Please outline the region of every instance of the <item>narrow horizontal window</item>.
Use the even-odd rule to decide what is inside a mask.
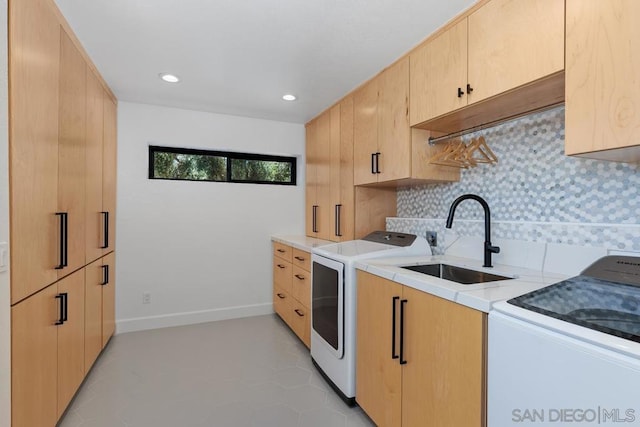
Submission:
[[[211,151],[169,147],[149,146],[149,179],[227,182],[290,185],[296,185],[296,158],[263,154]]]

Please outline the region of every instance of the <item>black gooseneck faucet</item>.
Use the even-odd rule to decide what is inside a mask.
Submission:
[[[451,205],[446,223],[446,228],[451,229],[456,208],[463,201],[467,199],[472,199],[478,201],[482,206],[484,210],[485,222],[485,231],[484,254],[484,262],[483,267],[492,267],[491,254],[500,252],[500,248],[496,246],[492,246],[490,239],[490,210],[486,201],[478,195],[472,194],[466,194],[457,198]]]

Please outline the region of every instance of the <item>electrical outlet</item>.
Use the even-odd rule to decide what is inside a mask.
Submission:
[[[0,272],[4,272],[7,271],[8,267],[8,251],[9,251],[7,242],[0,242]]]
[[[142,303],[145,304],[150,304],[151,302],[151,293],[149,292],[144,292],[142,296]]]
[[[432,247],[436,247],[437,245],[437,232],[433,231],[426,231],[426,239],[430,246]]]

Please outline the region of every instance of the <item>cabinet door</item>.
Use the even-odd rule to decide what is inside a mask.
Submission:
[[[342,241],[354,240],[355,232],[355,200],[354,177],[354,116],[353,97],[349,96],[341,102],[340,115],[340,167],[339,204],[341,205],[338,210],[338,226],[340,236],[335,240]]]
[[[91,71],[87,70],[87,79],[86,142],[86,179],[85,204],[86,244],[85,248],[86,254],[85,262],[89,263],[103,256],[103,229],[102,225],[103,197],[103,144],[104,100],[103,89],[98,79]]]
[[[12,368],[11,372],[12,388],[11,392],[12,410],[12,427],[55,426],[57,419],[57,329],[56,322],[59,318],[59,301],[56,297],[57,293],[57,285],[52,285],[11,308],[12,332],[11,336]]]
[[[330,229],[330,240],[339,241],[341,232],[338,228],[340,216],[338,210],[341,203],[341,197],[340,193],[341,185],[341,158],[341,105],[339,104],[329,109],[330,121],[330,137],[328,147],[330,155],[329,163],[330,175],[329,197],[330,219],[329,223]]]
[[[46,0],[20,0],[11,2],[9,9],[9,38],[10,42],[9,71],[10,98],[9,103],[10,176],[11,254],[11,302],[15,303],[58,279],[55,267],[59,261],[58,219],[55,215],[58,204],[58,99],[60,44],[60,28],[50,2]]]
[[[467,74],[467,20],[464,19],[435,38],[426,42],[410,55],[410,90],[411,96],[410,103],[410,122],[412,126],[466,106],[468,98],[464,94],[458,96],[459,89],[466,92]]]
[[[387,280],[358,270],[357,306],[356,399],[359,405],[378,426],[397,427],[401,426],[402,396],[402,366],[397,358],[392,358],[392,353],[398,353],[398,334],[392,331],[398,327],[399,300],[402,296],[402,285]],[[396,316],[393,318],[394,304],[396,308]],[[396,336],[396,342],[392,342],[392,336]],[[424,425],[424,420],[416,425]]]
[[[117,107],[115,102],[105,92],[104,97],[104,117],[103,140],[103,206],[104,212],[108,212],[108,223],[106,229],[108,236],[103,236],[104,242],[108,244],[104,251],[105,254],[115,249],[116,221],[116,177],[117,155]]]
[[[67,213],[66,249],[67,255],[67,266],[57,271],[59,279],[85,265],[85,187],[86,153],[85,149],[86,129],[86,64],[82,56],[65,31],[61,27],[59,107],[58,114],[59,119],[58,162],[58,211]]]
[[[107,267],[107,275],[104,286],[102,286],[102,339],[103,347],[105,346],[115,331],[115,297],[116,275],[115,252],[111,252],[103,258],[103,265]]]
[[[58,396],[57,403],[58,409],[57,416],[60,417],[68,405],[84,378],[85,374],[84,334],[85,322],[85,275],[84,270],[80,270],[61,280],[58,284],[58,292],[65,295],[66,319],[64,323],[58,327],[58,339],[57,344],[58,358],[58,365],[57,369],[58,375]]]
[[[368,184],[377,182],[378,178],[374,172],[372,155],[378,152],[378,79],[373,79],[357,91],[354,95],[354,185]]]
[[[468,17],[468,82],[474,89],[468,96],[469,104],[482,100],[563,70],[564,66],[564,0],[491,0]]]
[[[405,286],[403,296],[406,301],[404,326],[405,350],[407,363],[403,366],[402,389],[402,425],[407,426],[424,425],[424,420],[429,420],[429,425],[445,427],[482,427],[484,418],[484,346],[486,317],[483,313]]]
[[[317,233],[316,237],[323,239],[330,240],[333,238],[333,225],[331,221],[333,208],[331,204],[331,152],[332,140],[335,135],[332,128],[332,116],[331,109],[317,118],[317,137],[316,141],[317,147],[315,151],[317,160],[316,165],[316,227]]]
[[[85,338],[85,372],[88,372],[100,353],[103,347],[102,334],[102,284],[105,278],[105,272],[103,268],[102,258],[88,265],[84,268],[85,276],[85,328],[84,332]]]
[[[313,120],[306,125],[306,170],[305,193],[305,225],[306,235],[312,237],[317,237],[316,227],[317,195],[317,178],[318,156],[317,152],[318,148],[317,140],[317,121]]]
[[[570,155],[637,146],[640,142],[640,111],[637,106],[640,101],[640,44],[640,29],[637,22],[640,17],[640,2],[632,0],[611,0],[606,2],[594,0],[568,0],[566,4],[566,129],[565,152]],[[640,150],[605,151],[589,157],[620,161],[640,161]]]
[[[382,73],[379,79],[378,114],[378,151],[381,153],[378,160],[378,167],[379,171],[378,182],[384,182],[411,177],[411,136],[409,124],[409,58],[405,57]]]

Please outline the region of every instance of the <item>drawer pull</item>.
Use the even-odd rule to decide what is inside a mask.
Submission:
[[[297,315],[301,317],[304,317],[304,313],[303,313],[298,309],[296,309],[294,310]]]
[[[302,262],[306,261],[305,260],[305,258],[297,256],[294,257],[294,258],[299,261]]]
[[[285,269],[286,267],[286,266],[279,264],[277,264],[277,267],[281,269]]]
[[[305,277],[301,275],[297,274],[293,277],[296,277],[297,279],[302,281],[305,280]]]
[[[286,296],[280,293],[275,294],[281,299],[285,299],[286,297]]]
[[[285,253],[287,251],[282,249],[277,249],[277,252],[281,253]]]

